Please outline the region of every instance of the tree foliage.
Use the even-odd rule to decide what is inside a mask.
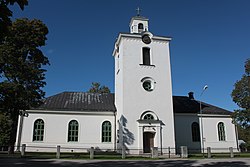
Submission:
[[[47,26],[39,20],[17,19],[12,25],[9,30],[9,35],[5,38],[4,42],[0,46],[0,77],[4,79],[4,81],[0,83],[0,104],[8,109],[13,108],[13,106],[17,107],[20,110],[25,110],[31,107],[34,107],[39,104],[40,100],[44,96],[44,92],[39,88],[45,86],[45,77],[44,72],[47,70],[42,69],[42,65],[45,65],[49,63],[48,58],[42,54],[44,53],[38,48],[45,45],[46,36],[48,32]]]
[[[250,126],[246,127],[242,127],[238,125],[238,127],[237,125],[239,139],[244,141],[248,144],[246,144],[249,148],[250,144]]]
[[[10,144],[13,145],[15,141],[16,134],[16,130],[18,115],[20,110],[26,110],[31,107],[35,107],[41,104],[41,100],[45,94],[41,88],[45,86],[46,82],[44,81],[46,69],[41,68],[45,65],[49,64],[48,58],[44,55],[40,49],[40,47],[45,45],[46,37],[48,33],[48,27],[39,20],[17,19],[12,25],[8,27],[8,33],[5,37],[0,45],[0,77],[2,81],[0,84],[0,107],[2,111],[8,112],[13,123],[12,122],[11,140]]]
[[[249,127],[250,121],[250,59],[248,59],[245,63],[245,73],[242,77],[241,80],[237,81],[234,86],[234,90],[233,90],[231,95],[233,100],[240,108],[233,113],[233,117],[236,123],[237,123],[243,127]]]
[[[110,93],[110,89],[106,86],[103,85],[102,87],[101,84],[97,82],[92,82],[92,85],[88,92],[91,93],[101,93],[99,94],[106,93]]]
[[[0,146],[7,146],[8,144],[8,142],[10,138],[11,122],[10,118],[7,115],[7,113],[1,113],[0,111]]]
[[[11,26],[11,21],[10,17],[12,16],[12,12],[8,7],[8,5],[14,5],[16,2],[22,10],[23,10],[26,5],[28,5],[28,0],[1,0],[0,3],[0,43],[1,43],[4,37],[8,30],[8,26]]]

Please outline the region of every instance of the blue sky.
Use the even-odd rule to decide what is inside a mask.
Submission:
[[[232,111],[238,107],[233,103],[230,95],[232,91],[234,83],[241,78],[244,72],[244,63],[250,56],[250,0],[105,0],[74,0],[70,1],[62,0],[41,0],[30,0],[29,5],[22,12],[16,5],[10,8],[13,10],[13,18],[19,18],[26,17],[31,19],[36,18],[42,20],[49,28],[48,40],[42,49],[50,61],[51,65],[47,67],[46,80],[47,84],[45,88],[46,96],[50,96],[65,91],[87,91],[90,87],[92,82],[98,82],[109,87],[113,93],[114,89],[114,61],[112,55],[113,46],[119,32],[129,32],[129,23],[131,18],[137,14],[135,10],[138,6],[142,9],[141,15],[149,18],[149,31],[156,35],[169,36],[173,38],[170,44],[171,63],[172,75],[173,95],[185,95],[192,90],[195,94],[195,98],[199,100],[203,86],[207,84],[209,87],[201,98],[206,102]]]

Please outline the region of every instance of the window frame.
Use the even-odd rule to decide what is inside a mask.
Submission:
[[[71,120],[68,124],[68,129],[67,142],[78,142],[79,140],[79,124],[77,120]]]
[[[154,114],[153,116],[151,113],[147,113],[143,116],[143,120],[155,120]]]
[[[156,85],[156,83],[154,79],[150,77],[145,77],[141,79],[142,87],[145,91],[150,92],[151,92],[155,89]],[[147,87],[147,85],[150,85],[150,87]]]
[[[218,133],[218,137],[219,141],[226,141],[225,125],[223,122],[219,122],[217,126]]]
[[[148,47],[142,47],[142,65],[151,66],[151,49]]]
[[[35,142],[40,142],[44,141],[44,134],[45,128],[45,124],[43,119],[39,118],[40,119],[36,119],[34,122],[33,126],[33,130],[32,141]]]
[[[192,141],[195,142],[200,142],[201,140],[200,131],[200,127],[198,122],[193,122],[191,126],[192,136]]]
[[[104,143],[108,143],[112,142],[112,125],[110,121],[106,120],[107,121],[102,122],[101,127],[101,141]]]
[[[140,117],[139,120],[145,120],[144,117],[149,114],[153,116],[154,119],[153,120],[159,121],[159,119],[157,115],[152,111],[148,110],[148,111],[143,112]]]

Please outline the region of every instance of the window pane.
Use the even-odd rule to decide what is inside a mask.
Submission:
[[[109,121],[105,121],[104,123],[103,121],[102,128],[102,142],[111,142],[111,123]]]
[[[154,116],[150,114],[146,114],[143,119],[148,120],[154,120]]]
[[[150,65],[150,48],[145,48],[147,47],[143,48],[143,65]]]
[[[43,141],[44,131],[44,121],[41,119],[39,119],[34,122],[33,137],[33,141]]]
[[[219,141],[225,141],[226,140],[225,133],[224,123],[220,122],[219,124],[218,122],[218,133]]]
[[[68,142],[77,142],[78,140],[78,122],[75,120],[71,120],[73,121],[70,121],[68,128]]]
[[[193,122],[192,125],[192,140],[193,142],[197,142],[200,141],[200,135],[199,124],[197,122]]]

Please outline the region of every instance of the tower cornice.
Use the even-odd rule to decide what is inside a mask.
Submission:
[[[125,37],[126,38],[131,38],[140,39],[142,38],[142,34],[140,33],[119,33],[117,40],[116,40],[114,49],[112,54],[114,57],[118,46],[120,45],[121,39]],[[172,39],[171,37],[159,36],[154,36],[153,35],[152,40],[157,41],[171,41]]]

